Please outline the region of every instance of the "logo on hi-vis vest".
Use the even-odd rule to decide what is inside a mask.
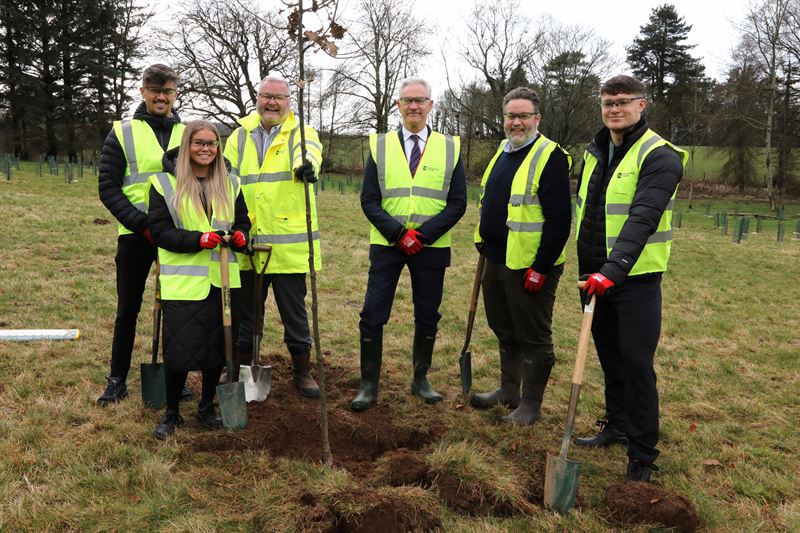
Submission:
[[[624,178],[628,178],[635,175],[635,172],[618,172],[616,176],[616,177],[620,179]]]
[[[429,165],[423,165],[419,168],[423,171],[439,172],[440,170],[439,168]]]

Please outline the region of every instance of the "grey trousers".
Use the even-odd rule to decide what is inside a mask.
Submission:
[[[553,267],[545,282],[544,286],[539,293],[529,293],[524,288],[524,275],[527,269],[519,270],[511,270],[503,264],[497,264],[487,260],[482,278],[482,285],[485,309],[489,326],[497,337],[502,347],[517,356],[532,359],[542,364],[553,364],[555,360],[551,331],[552,316],[558,283],[563,270],[563,265]]]

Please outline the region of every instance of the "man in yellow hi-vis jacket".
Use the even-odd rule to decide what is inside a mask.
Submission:
[[[311,398],[319,398],[319,388],[310,373],[310,355],[311,339],[305,302],[309,255],[303,178],[312,183],[316,182],[322,161],[322,146],[314,128],[305,125],[307,160],[303,161],[299,123],[290,109],[289,83],[282,77],[271,75],[263,79],[258,90],[256,111],[238,120],[240,125],[228,138],[224,154],[231,166],[231,173],[238,175],[252,224],[251,233],[252,243],[273,246],[262,294],[258,295],[258,303],[263,307],[269,286],[273,289],[277,306],[284,326],[284,340],[292,357],[293,383],[302,395]],[[253,324],[254,273],[247,258],[239,256],[242,286],[235,314],[238,325],[237,360],[238,364],[251,364],[253,327],[262,328],[264,324]],[[320,246],[315,197],[312,186],[310,193],[315,269],[321,270]],[[257,253],[255,258],[256,268],[261,268],[267,258],[265,253]]]
[[[404,124],[399,131],[374,134],[370,136],[370,156],[367,160],[361,198],[362,208],[372,226],[370,233],[370,267],[364,306],[360,314],[361,384],[358,396],[350,403],[354,411],[365,411],[376,402],[381,363],[383,327],[388,321],[398,280],[404,266],[408,266],[411,279],[414,308],[413,368],[415,373],[410,391],[430,403],[441,402],[442,396],[433,389],[426,377],[430,368],[439,319],[445,269],[450,263],[450,230],[463,215],[466,208],[466,182],[459,154],[459,139],[433,131],[425,124],[432,105],[430,84],[425,80],[414,78],[401,81],[397,103]]]

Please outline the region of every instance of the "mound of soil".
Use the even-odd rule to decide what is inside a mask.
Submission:
[[[438,509],[428,498],[415,498],[403,493],[390,493],[368,489],[346,491],[330,498],[331,504],[326,506],[314,502],[306,512],[298,525],[298,530],[313,532],[338,533],[401,533],[411,531],[433,531],[441,528],[441,522],[437,514]],[[300,498],[303,505],[309,505],[308,500],[305,496]]]
[[[395,419],[392,410],[400,403],[417,401],[407,393],[392,394],[391,389],[382,391],[384,400],[371,409],[362,413],[355,413],[349,409],[349,403],[357,393],[358,382],[348,378],[348,370],[336,367],[326,367],[326,374],[329,438],[334,464],[345,468],[356,476],[365,477],[375,469],[375,460],[387,452],[398,449],[417,450],[441,438],[446,430],[444,422],[431,410],[414,419],[415,427]],[[227,453],[248,450],[266,450],[274,457],[286,457],[322,461],[319,402],[302,397],[291,384],[291,361],[280,356],[271,355],[269,359],[272,365],[272,389],[265,402],[250,402],[247,407],[248,425],[246,429],[234,432],[205,433],[196,436],[192,444],[194,451],[218,453]]]
[[[698,527],[698,516],[694,505],[685,497],[649,483],[639,482],[628,482],[610,486],[605,494],[604,503],[609,512],[609,516],[612,520],[625,524],[634,524],[643,523],[660,524],[681,532],[695,532]]]
[[[418,455],[404,448],[394,451],[390,452],[384,455],[388,471],[388,481],[391,486],[397,486],[418,484],[427,484],[428,466]]]

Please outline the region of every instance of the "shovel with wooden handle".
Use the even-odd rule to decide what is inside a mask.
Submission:
[[[153,331],[151,351],[151,363],[140,363],[141,393],[143,402],[146,407],[157,409],[163,408],[166,403],[165,376],[163,365],[157,362],[158,357],[162,311],[160,293],[160,263],[156,260],[155,291],[153,313]]]
[[[469,310],[465,340],[459,359],[460,380],[463,394],[468,395],[471,389],[472,379],[471,352],[468,350],[475,319],[482,275],[485,263],[485,256],[480,252],[473,284]]]
[[[583,377],[596,300],[596,296],[592,295],[590,302],[584,306],[576,359],[572,380],[565,434],[562,441],[560,456],[547,455],[544,491],[544,503],[546,507],[555,510],[561,514],[568,514],[574,506],[576,493],[581,466],[579,462],[568,460],[567,454],[573,431],[574,423]],[[579,282],[579,288],[583,287],[584,282]]]
[[[233,357],[232,324],[231,309],[231,299],[229,273],[229,253],[227,242],[220,246],[220,262],[222,293],[223,325],[226,359],[229,378],[228,382],[217,386],[217,395],[224,428],[229,429],[242,429],[247,427],[247,414],[244,385],[239,379],[239,364],[234,364]]]
[[[240,365],[240,380],[244,385],[246,402],[264,401],[270,393],[272,382],[271,378],[272,370],[271,365],[259,365],[260,359],[260,347],[262,336],[263,304],[260,300],[263,289],[264,277],[271,255],[272,249],[271,245],[252,245],[253,252],[263,252],[267,254],[263,267],[258,272],[252,255],[248,255],[255,278],[254,287],[253,336],[252,343],[252,365]]]

